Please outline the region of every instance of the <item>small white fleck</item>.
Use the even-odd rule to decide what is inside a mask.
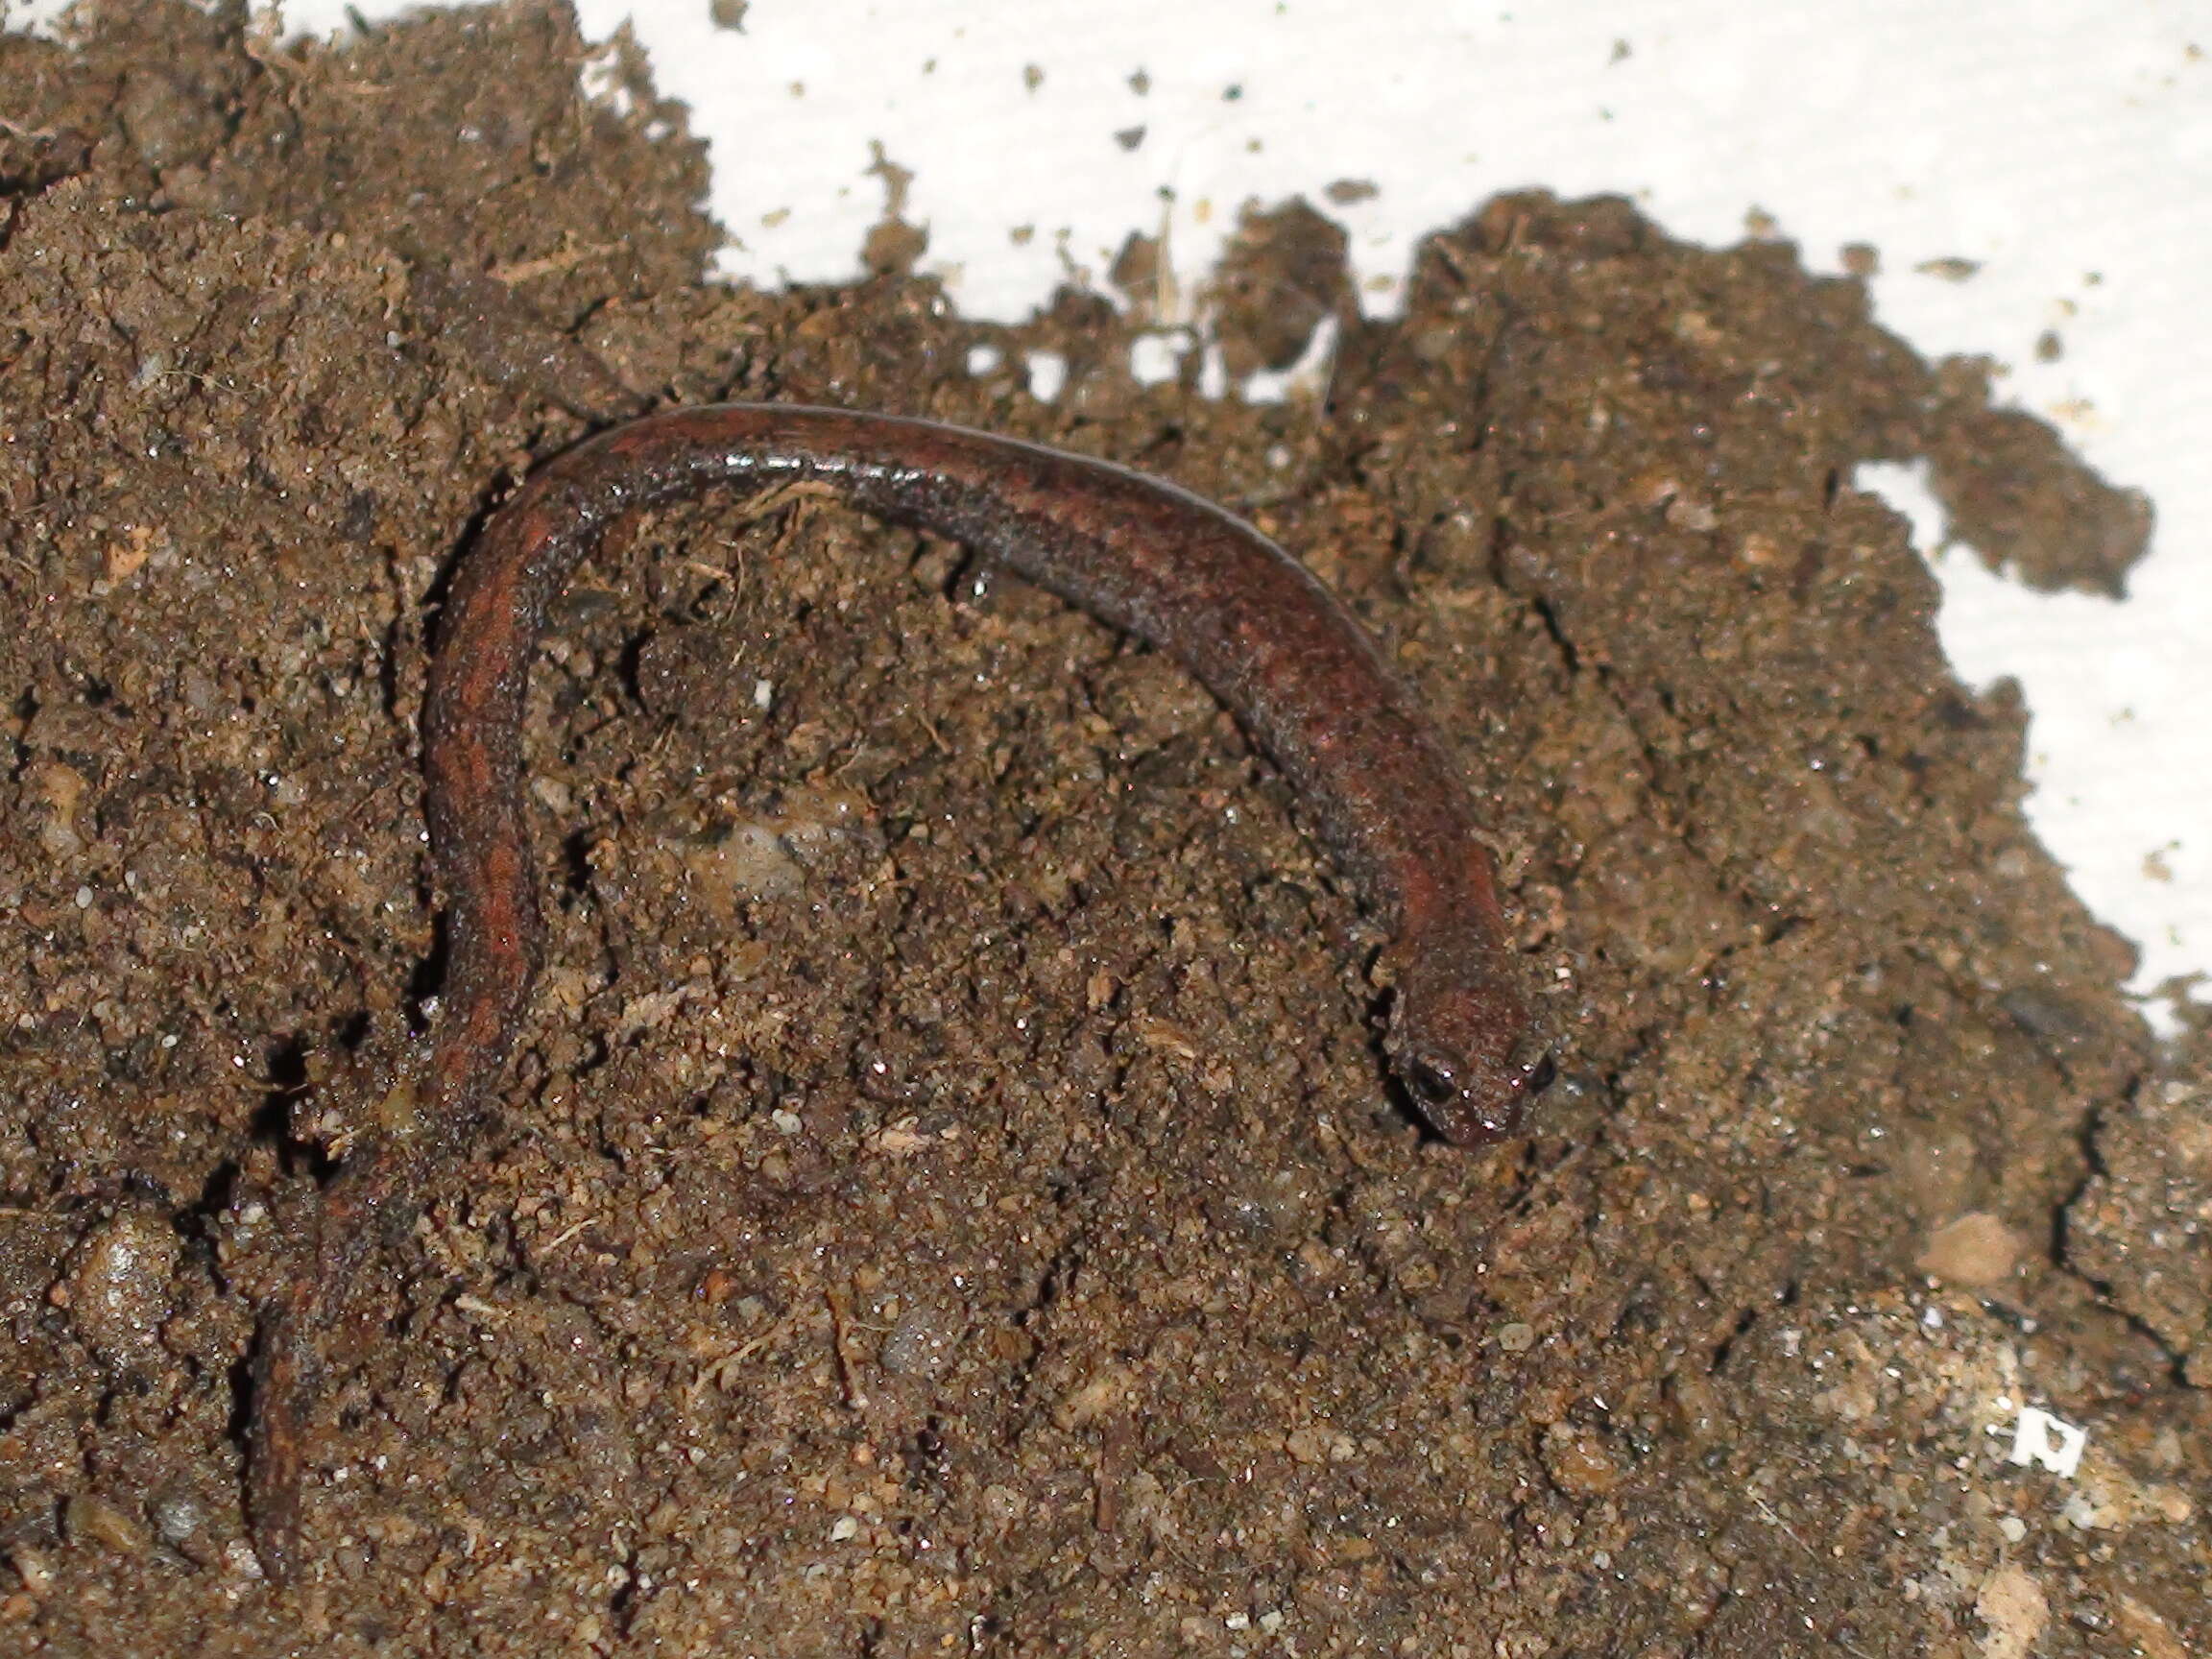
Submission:
[[[2015,1516],[2005,1516],[1998,1521],[1998,1530],[2008,1543],[2017,1544],[2025,1537],[2027,1528],[2025,1523]]]
[[[1061,353],[1038,349],[1027,354],[1026,363],[1029,393],[1040,402],[1054,401],[1066,385],[1068,371],[1067,359]]]
[[[2021,1409],[2008,1460],[2015,1465],[2024,1466],[2034,1463],[2063,1478],[2070,1478],[2077,1472],[2086,1444],[2087,1430],[2065,1423],[2040,1408],[2028,1407]]]
[[[757,680],[753,692],[753,700],[757,709],[766,712],[772,709],[774,700],[774,686],[772,682],[766,679]]]
[[[1193,340],[1186,330],[1142,334],[1130,345],[1130,375],[1142,386],[1160,385],[1173,380],[1179,372],[1182,360],[1190,348]]]
[[[830,1543],[839,1543],[851,1540],[858,1534],[860,1527],[858,1520],[854,1516],[848,1515],[840,1517],[833,1525],[829,1535]]]
[[[1225,357],[1217,342],[1209,342],[1203,354],[1197,383],[1199,397],[1208,400],[1218,400],[1228,396],[1229,382]]]
[[[993,373],[1000,367],[1003,361],[1003,354],[998,347],[990,344],[980,344],[970,348],[965,362],[966,372],[973,377],[982,377]]]
[[[771,1121],[780,1133],[789,1136],[800,1134],[803,1125],[798,1114],[784,1108],[778,1108],[771,1112]]]
[[[91,887],[82,884],[76,891],[74,897],[75,906],[82,910],[91,908],[94,897]]]

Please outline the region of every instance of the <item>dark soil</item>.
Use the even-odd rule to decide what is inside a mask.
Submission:
[[[1227,349],[1272,363],[1333,312],[1344,326],[1327,399],[1248,409],[1127,374],[1135,314],[1075,293],[1020,328],[971,324],[902,268],[920,233],[879,236],[885,270],[854,287],[766,294],[707,285],[702,155],[635,72],[623,113],[578,96],[582,46],[562,11],[471,12],[288,53],[184,5],[114,5],[72,47],[7,40],[0,340],[0,667],[9,742],[0,861],[0,1649],[72,1654],[1700,1654],[2183,1655],[2211,1649],[2212,1054],[2160,1055],[2117,990],[2130,951],[2086,916],[2020,818],[2021,710],[1952,679],[1929,625],[1937,595],[1896,516],[1848,484],[1861,460],[1926,456],[1973,533],[2044,579],[2115,587],[2148,520],[2023,416],[1990,416],[1975,366],[1928,367],[1782,243],[1684,247],[1615,201],[1498,200],[1426,246],[1403,320],[1360,323],[1331,229],[1303,207],[1257,219],[1221,289]],[[426,632],[470,527],[533,463],[632,409],[736,396],[920,412],[1111,455],[1212,494],[1262,523],[1349,598],[1421,688],[1487,809],[1564,1069],[1527,1139],[1476,1155],[1426,1140],[1388,1085],[1375,1041],[1374,935],[1236,725],[1173,665],[960,553],[813,501],[670,513],[574,588],[536,672],[531,744],[554,949],[494,1137],[439,1178],[332,1346],[297,1584],[260,1579],[240,1505],[252,1292],[284,1257],[271,1227],[358,1121],[360,1080],[421,1020],[439,970],[416,761]],[[2073,1477],[2007,1461],[2024,1405],[2089,1430]],[[1047,349],[1070,366],[1056,401],[1029,397],[1021,363]]]

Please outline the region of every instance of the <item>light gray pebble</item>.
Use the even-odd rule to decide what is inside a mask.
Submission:
[[[942,1309],[923,1304],[907,1310],[898,1320],[882,1344],[879,1357],[883,1368],[897,1375],[930,1378],[940,1375],[953,1361],[961,1322]]]
[[[205,1506],[192,1494],[172,1491],[157,1497],[151,1506],[150,1511],[156,1534],[163,1542],[173,1547],[180,1547],[196,1535],[207,1521]]]

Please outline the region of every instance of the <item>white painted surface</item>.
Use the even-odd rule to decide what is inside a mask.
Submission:
[[[2166,0],[1833,0],[1756,7],[1727,0],[751,0],[741,33],[714,27],[708,0],[579,0],[587,31],[602,37],[627,18],[713,149],[713,210],[734,237],[725,269],[757,281],[845,278],[884,201],[870,144],[914,175],[906,216],[930,229],[929,263],[973,315],[1018,316],[1070,274],[1096,280],[1132,228],[1166,233],[1178,271],[1201,270],[1246,201],[1273,202],[1350,178],[1380,186],[1376,197],[1340,209],[1373,310],[1391,308],[1414,240],[1507,187],[1627,193],[1671,233],[1714,244],[1737,240],[1752,208],[1767,212],[1822,271],[1854,240],[1879,248],[1878,314],[1927,355],[1982,351],[2007,365],[2008,398],[2051,418],[2105,475],[2152,494],[2160,529],[2127,604],[2036,596],[1988,577],[1962,553],[1943,558],[1945,647],[1967,681],[2018,675],[2031,701],[2034,823],[2092,906],[2144,948],[2143,983],[2212,968],[2212,5]],[[292,29],[345,29],[344,0],[292,0]],[[1980,262],[1970,281],[1950,282],[1913,269],[1939,257]],[[2032,347],[2047,328],[2065,344],[2059,362],[2036,363]],[[400,9],[357,0],[364,16]]]

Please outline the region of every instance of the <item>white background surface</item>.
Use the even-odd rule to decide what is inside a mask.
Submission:
[[[1391,310],[1415,239],[1509,187],[1629,194],[1671,233],[1715,245],[1740,239],[1750,209],[1770,214],[1815,270],[1835,271],[1844,242],[1878,248],[1877,315],[1926,353],[1986,352],[2007,367],[2006,398],[2048,417],[2109,478],[2152,493],[2159,530],[2126,603],[2038,596],[1988,576],[1967,553],[1940,554],[1945,644],[1964,680],[2018,675],[2031,704],[2034,823],[2092,906],[2143,948],[2142,985],[2212,967],[2212,0],[751,0],[741,33],[713,25],[709,0],[578,0],[587,33],[599,39],[629,18],[664,89],[687,101],[715,163],[711,208],[734,239],[725,268],[755,281],[848,278],[885,201],[870,144],[915,176],[904,216],[929,229],[928,260],[971,315],[1019,316],[1070,275],[1097,280],[1131,228],[1165,234],[1177,272],[1198,273],[1247,202],[1271,203],[1351,178],[1380,187],[1374,199],[1330,212],[1348,227],[1371,310]],[[293,30],[347,29],[343,0],[290,0],[284,19]],[[1915,511],[1921,546],[1936,551],[1942,524],[1907,480],[1886,493]],[[1964,283],[1914,271],[1943,257],[1980,262]],[[2064,343],[2059,362],[2036,363],[2033,343],[2048,328]],[[370,19],[402,8],[354,0]]]

